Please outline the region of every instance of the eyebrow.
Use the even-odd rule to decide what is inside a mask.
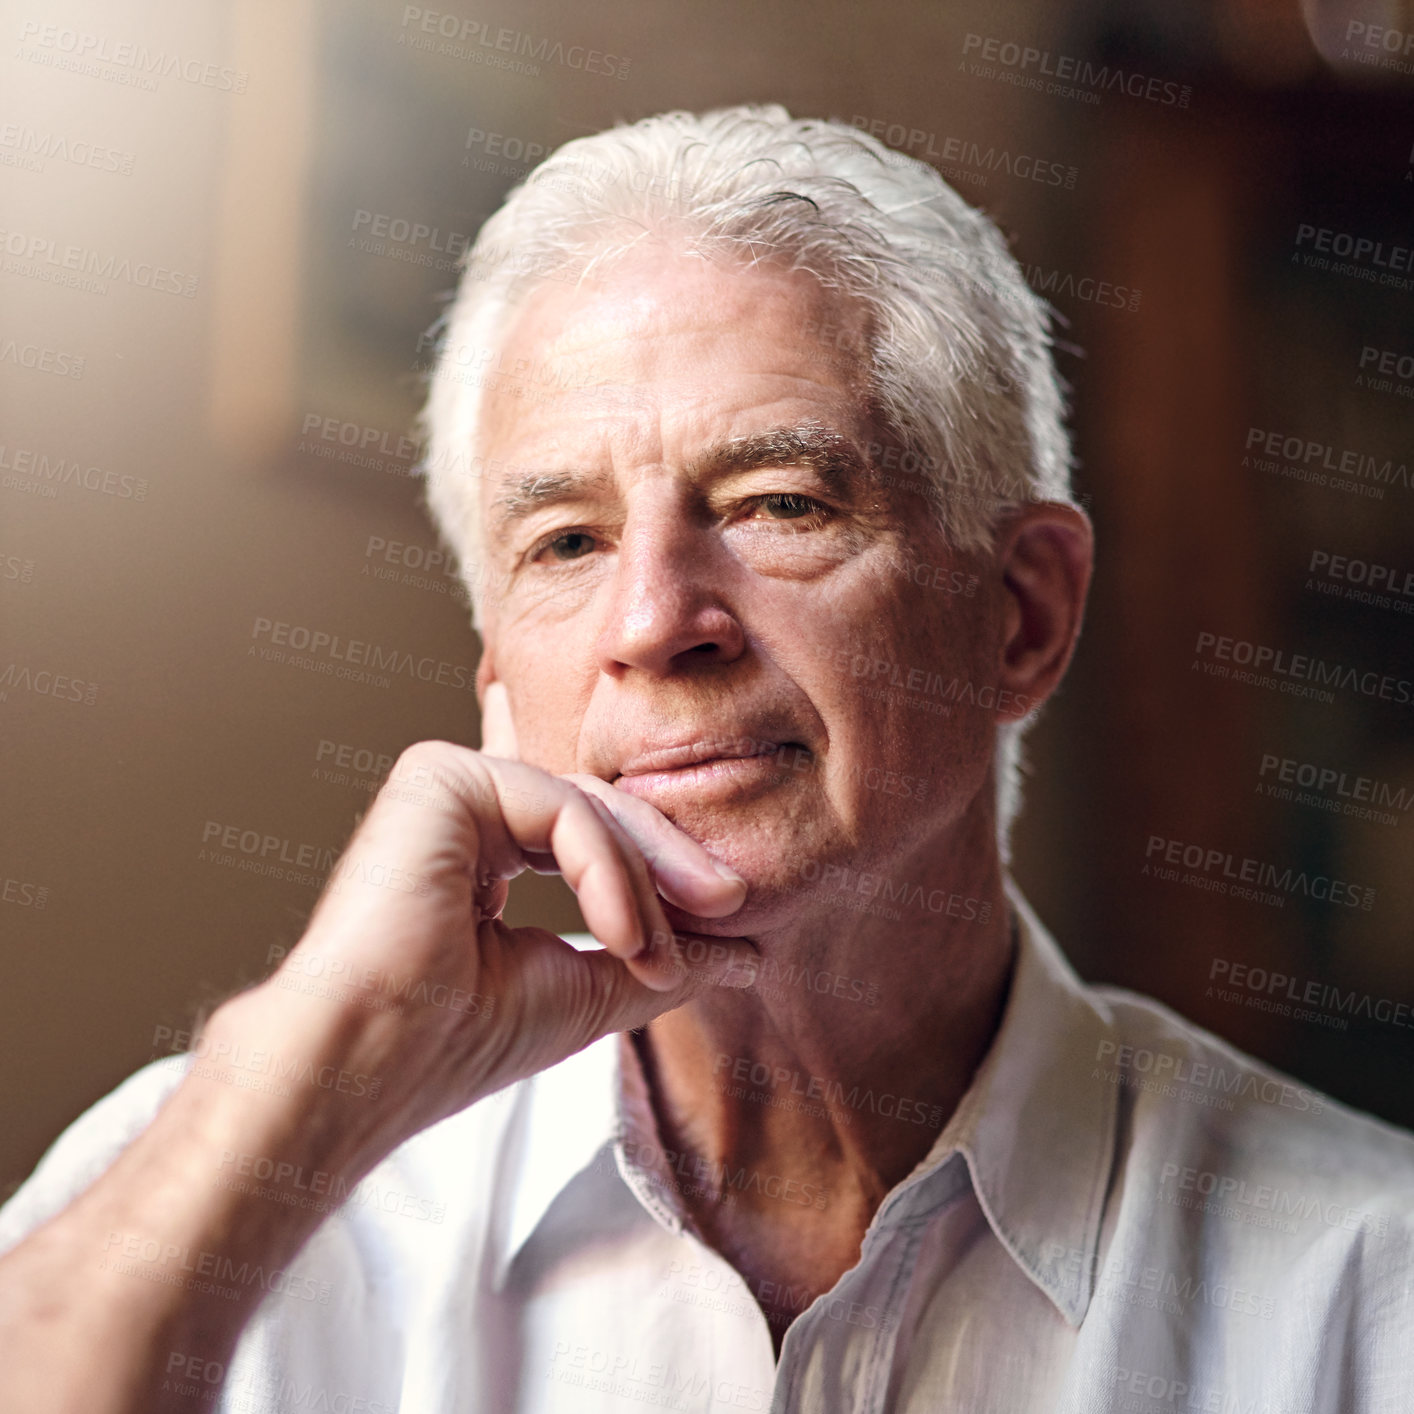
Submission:
[[[611,482],[603,475],[585,475],[574,473],[545,472],[524,474],[513,479],[493,502],[491,508],[502,525],[510,525],[525,518],[543,506],[572,499],[590,490],[604,490]]]
[[[815,471],[833,490],[845,491],[868,476],[869,463],[848,437],[816,424],[803,424],[732,439],[690,460],[686,470],[693,481],[708,480],[774,466],[805,465]],[[508,526],[522,520],[544,506],[575,499],[591,491],[604,491],[612,482],[602,474],[588,475],[570,472],[527,473],[512,480],[493,501],[491,509],[501,525]]]
[[[805,465],[816,471],[827,484],[836,489],[845,489],[868,474],[868,463],[848,437],[817,424],[811,423],[733,439],[689,462],[689,474],[695,479],[707,479],[774,466]]]

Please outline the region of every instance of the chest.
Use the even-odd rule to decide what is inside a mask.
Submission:
[[[811,1209],[791,1214],[735,1210],[729,1205],[693,1215],[703,1240],[737,1275],[746,1294],[756,1303],[765,1319],[778,1358],[786,1330],[822,1296],[836,1288],[844,1275],[858,1264],[867,1222]]]

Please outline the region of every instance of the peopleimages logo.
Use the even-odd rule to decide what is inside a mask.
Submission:
[[[1305,587],[1319,593],[1374,607],[1414,614],[1414,569],[1358,559],[1314,548],[1308,564],[1308,577]]]
[[[1312,979],[1305,980],[1276,971],[1215,957],[1210,966],[1208,996],[1216,989],[1220,999],[1229,1000],[1222,990],[1224,983],[1239,995],[1246,994],[1248,1004],[1260,999],[1263,1010],[1273,1010],[1300,1020],[1313,1019],[1318,1011],[1341,1019],[1340,1029],[1346,1029],[1348,1017],[1361,1017],[1379,1023],[1414,1029],[1414,1010],[1409,1003],[1350,990],[1342,991],[1337,985]]]
[[[1143,291],[1090,276],[1077,277],[1071,272],[1033,265],[1023,267],[1023,273],[1029,287],[1037,294],[1067,296],[1104,307],[1133,312],[1138,310]]]
[[[44,668],[34,670],[28,665],[11,661],[0,672],[0,702],[7,701],[10,688],[59,701],[64,701],[94,705],[99,684]]]
[[[237,1299],[240,1287],[254,1287],[267,1292],[328,1305],[333,1285],[283,1267],[270,1268],[244,1260],[238,1264],[230,1256],[133,1233],[111,1230],[104,1242],[100,1267],[170,1285],[181,1285],[228,1299]],[[224,1283],[211,1290],[197,1278],[209,1278],[214,1283]]]
[[[1373,372],[1403,379],[1414,379],[1414,354],[1364,345],[1359,356],[1358,364],[1363,376],[1373,376]],[[1357,387],[1362,380],[1357,377]]]
[[[1200,630],[1195,648],[1198,659],[1194,665],[1215,676],[1246,682],[1328,702],[1334,701],[1333,693],[1320,689],[1333,688],[1403,705],[1414,703],[1414,690],[1408,680],[1373,671],[1329,663],[1306,654],[1292,654],[1278,648]],[[1234,673],[1224,665],[1229,662],[1252,671]]]
[[[75,140],[51,130],[36,130],[27,124],[7,123],[0,128],[0,147],[11,149],[18,159],[8,165],[32,165],[31,170],[42,171],[46,160],[52,158],[77,166],[126,175],[132,174],[135,156],[131,153],[81,139]]]
[[[1156,1405],[1166,1405],[1175,1411],[1210,1411],[1214,1414],[1279,1414],[1269,1402],[1244,1399],[1235,1392],[1222,1387],[1193,1384],[1167,1375],[1117,1366],[1114,1376],[1115,1383],[1124,1392],[1134,1395],[1144,1395]],[[1132,1411],[1140,1410],[1141,1406],[1131,1403],[1117,1407]]]
[[[1370,911],[1373,907],[1376,891],[1373,887],[1359,885],[1287,866],[1286,868],[1250,857],[1238,857],[1228,851],[1151,834],[1145,849],[1146,863],[1141,873],[1167,879],[1180,867],[1206,876],[1216,892],[1228,892],[1228,884],[1273,890],[1290,895],[1299,895],[1323,902]],[[1239,886],[1232,891],[1240,896],[1243,891]]]
[[[540,63],[556,64],[588,74],[626,80],[631,60],[582,45],[565,43],[502,26],[494,29],[489,24],[450,13],[406,5],[396,43],[415,50],[433,52],[461,60],[536,76],[540,74]]]
[[[472,126],[468,131],[464,146],[467,152],[460,165],[476,170],[491,171],[506,175],[518,175],[527,171],[549,154],[548,143],[529,141],[515,135],[488,131]],[[484,155],[474,158],[469,155],[472,148],[480,148]]]
[[[0,230],[0,250],[15,260],[5,262],[8,272],[52,282],[90,277],[89,285],[105,294],[107,280],[188,298],[195,297],[200,277],[143,260],[134,263],[131,259],[71,244],[61,245],[52,237],[11,230]]]
[[[146,500],[149,487],[147,479],[93,466],[84,467],[79,460],[50,455],[41,450],[0,444],[0,472],[13,472],[16,476],[4,478],[6,487],[13,483],[20,489],[28,489],[32,486],[49,491],[56,497],[58,486],[68,485],[121,499]]]
[[[878,658],[867,652],[852,652],[849,648],[832,649],[827,645],[817,645],[818,656],[830,660],[837,673],[868,681],[870,688],[866,695],[876,698],[899,692],[920,694],[919,701],[934,699],[927,704],[941,715],[948,715],[954,705],[971,705],[987,711],[1029,710],[1031,703],[1027,695],[989,684],[978,684],[955,676],[950,678],[921,665],[906,665],[889,658]]]
[[[13,339],[0,339],[0,363],[11,363],[24,368],[61,377],[82,378],[86,357],[32,343],[23,344]]]
[[[900,166],[911,156],[920,159],[932,159],[942,173],[954,182],[985,186],[990,175],[998,172],[1043,185],[1073,189],[1079,170],[1072,165],[997,146],[953,136],[936,134],[856,113],[849,121],[852,125],[882,139],[891,150],[885,161]]]
[[[475,690],[474,670],[460,664],[453,664],[425,656],[419,658],[406,651],[360,640],[345,638],[338,634],[259,616],[254,621],[251,638],[264,641],[261,649],[251,646],[247,653],[269,661],[290,662],[297,666],[328,665],[318,667],[322,671],[333,671],[335,676],[370,676],[362,671],[363,667],[385,673],[396,673],[421,681],[471,691]],[[280,650],[283,646],[307,656],[306,660],[293,659]],[[344,667],[337,671],[332,670],[334,663]]]
[[[752,1192],[822,1212],[828,1206],[828,1191],[818,1185],[792,1177],[766,1173],[745,1165],[735,1169],[726,1161],[714,1161],[686,1152],[663,1148],[651,1142],[625,1138],[620,1141],[626,1161],[649,1173],[650,1178],[691,1195],[712,1193],[719,1196],[719,1201],[730,1202],[743,1193]],[[683,1189],[676,1179],[684,1179],[689,1186]]]
[[[1241,464],[1321,486],[1342,486],[1382,500],[1385,485],[1399,486],[1407,491],[1411,489],[1410,473],[1405,463],[1348,448],[1341,449],[1321,441],[1288,434],[1281,431],[1250,427],[1246,439],[1246,451]]]
[[[1308,223],[1299,223],[1292,260],[1310,268],[1362,279],[1368,282],[1406,291],[1414,288],[1414,279],[1408,275],[1414,267],[1414,246],[1396,244]]]
[[[867,1110],[872,1113],[910,1123],[940,1127],[944,1117],[941,1106],[885,1092],[880,1094],[857,1084],[846,1090],[842,1081],[829,1079],[785,1066],[773,1067],[752,1057],[718,1053],[713,1065],[713,1078],[773,1093],[767,1103],[792,1100],[819,1101],[826,1107],[839,1106],[851,1110]],[[743,1090],[731,1090],[734,1098],[758,1098]],[[850,1115],[841,1115],[845,1122],[852,1122]],[[775,1107],[793,1108],[785,1103]]]
[[[969,32],[963,39],[963,68],[975,77],[994,77],[1032,89],[1098,103],[1103,92],[1119,92],[1129,97],[1166,106],[1188,108],[1191,95],[1191,86],[1115,66],[1044,50],[1010,41]]]
[[[1299,223],[1295,243],[1298,248],[1308,244],[1317,251],[1351,259],[1359,263],[1399,272],[1409,272],[1414,265],[1414,247],[1394,244],[1388,245],[1382,241],[1307,223]]]
[[[1414,596],[1414,570],[1403,566],[1397,567],[1363,560],[1314,549],[1308,567],[1309,574],[1319,572],[1332,579],[1342,580],[1354,585],[1367,585],[1372,590],[1378,589],[1401,596]]]
[[[1093,1071],[1092,1077],[1133,1088],[1166,1092],[1163,1087],[1192,1086],[1192,1093],[1184,1093],[1181,1098],[1200,1096],[1213,1107],[1231,1111],[1235,1097],[1320,1115],[1327,1103],[1320,1093],[1244,1067],[1229,1068],[1185,1054],[1174,1054],[1102,1039],[1097,1046],[1095,1064],[1108,1063],[1116,1068],[1110,1072]]]
[[[165,50],[150,50],[146,45],[128,40],[113,41],[109,36],[26,20],[21,26],[16,57],[154,92],[158,79],[172,77],[192,84],[238,94],[246,92],[249,80],[248,72]],[[31,41],[34,46],[26,51],[24,46]]]
[[[809,884],[818,884],[848,894],[852,893],[917,910],[985,925],[990,921],[993,910],[991,901],[955,893],[942,888],[925,889],[922,885],[873,873],[856,871],[839,864],[821,864],[809,859],[799,866],[799,876]]]
[[[1328,811],[1382,824],[1398,825],[1400,816],[1414,804],[1414,792],[1403,786],[1397,787],[1379,779],[1351,774],[1340,769],[1264,752],[1261,759],[1256,793],[1276,800],[1314,806]]]

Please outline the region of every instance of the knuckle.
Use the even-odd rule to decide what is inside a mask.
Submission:
[[[402,750],[398,758],[399,763],[417,763],[425,761],[432,765],[467,750],[443,739],[425,739],[410,744]]]
[[[568,985],[563,985],[560,1003],[560,1021],[565,1033],[562,1041],[564,1045],[584,1044],[582,1037],[596,1037],[607,1032],[620,1001],[621,977],[618,971],[585,967],[574,971]]]
[[[572,793],[565,803],[565,811],[587,823],[596,824],[612,837],[617,834],[615,821],[605,805],[595,797],[571,786]]]
[[[460,755],[465,749],[448,742],[437,740],[426,740],[411,744],[400,753],[385,784],[395,784],[411,788],[429,788],[439,783],[453,767],[462,764]]]
[[[587,795],[596,795],[598,788],[607,785],[599,778],[583,772],[574,772],[565,774],[559,778]]]

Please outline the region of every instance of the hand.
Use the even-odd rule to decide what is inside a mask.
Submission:
[[[746,940],[676,936],[669,929],[657,894],[701,918],[723,918],[741,907],[747,887],[650,806],[592,777],[559,778],[509,758],[430,741],[405,751],[332,874],[305,935],[269,979],[218,1007],[198,1042],[196,1062],[150,1123],[91,1187],[0,1261],[0,1405],[101,1414],[178,1411],[191,1401],[168,1378],[174,1351],[224,1368],[263,1291],[253,1284],[231,1301],[178,1281],[138,1280],[99,1260],[117,1234],[161,1255],[152,1270],[164,1272],[168,1253],[217,1253],[234,1264],[272,1271],[290,1264],[323,1216],[217,1180],[230,1159],[251,1158],[290,1172],[332,1172],[352,1186],[405,1138],[500,1088],[553,1064],[610,1031],[638,1027],[710,985],[751,985],[757,953]],[[541,928],[508,928],[500,919],[510,879],[526,867],[563,872],[604,951],[582,952]],[[508,719],[500,729],[492,706],[492,738],[509,757],[516,753]]]
[[[548,1067],[609,1032],[639,1027],[711,985],[750,986],[757,954],[746,940],[672,933],[658,896],[704,919],[727,916],[745,901],[746,884],[648,804],[590,776],[558,777],[523,763],[443,742],[424,742],[404,752],[332,874],[304,937],[269,980],[218,1009],[202,1037],[201,1054],[216,1057],[268,1046],[288,1074],[292,1057],[324,1073],[362,1077],[340,1095],[341,1158],[351,1168],[366,1168],[418,1130],[523,1077]],[[564,874],[602,951],[580,951],[543,928],[508,928],[500,919],[510,879],[527,868]]]

